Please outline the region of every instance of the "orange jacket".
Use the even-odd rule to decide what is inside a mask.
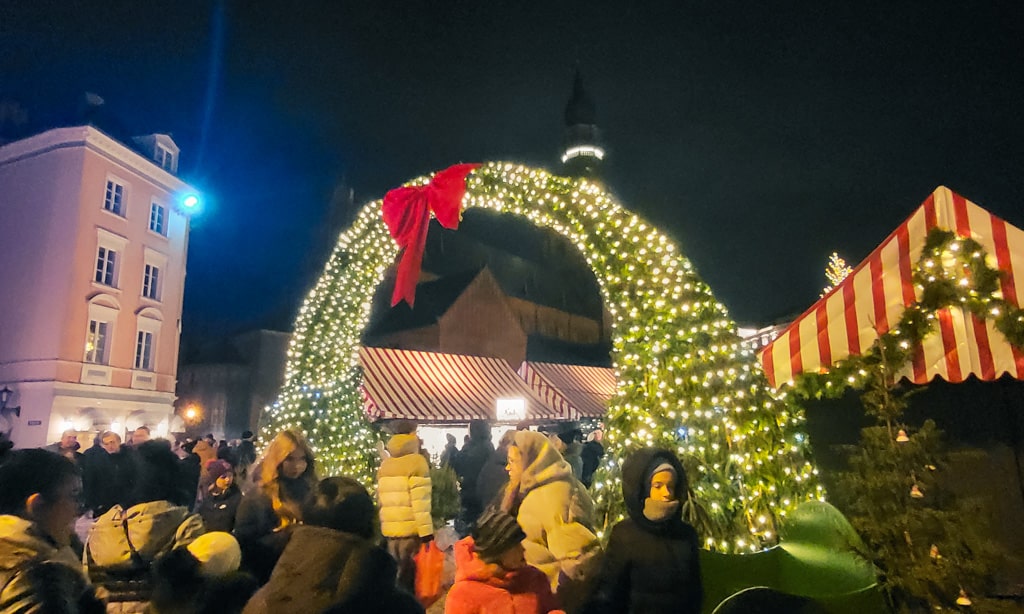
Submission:
[[[454,544],[456,568],[456,580],[449,592],[445,604],[445,614],[549,614],[562,613],[552,592],[546,575],[536,568],[528,565],[513,571],[504,571],[495,564],[485,562],[475,552],[473,538],[468,537]]]

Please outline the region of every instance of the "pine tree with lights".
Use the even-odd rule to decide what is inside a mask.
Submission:
[[[597,184],[508,163],[487,163],[467,176],[461,209],[481,208],[526,218],[538,226],[555,230],[577,248],[595,273],[604,303],[612,317],[614,366],[619,387],[606,418],[606,457],[592,487],[609,526],[622,517],[619,463],[634,449],[655,445],[675,450],[688,466],[694,505],[687,510],[711,549],[748,552],[776,542],[778,521],[804,500],[823,497],[803,433],[803,412],[784,395],[773,397],[752,350],[743,345],[728,314],[671,239],[621,206]],[[285,427],[305,430],[326,472],[353,475],[371,487],[377,464],[377,435],[362,413],[358,360],[359,339],[369,319],[371,298],[399,251],[381,219],[382,201],[366,204],[351,228],[342,233],[320,279],[301,308],[289,350],[285,384],[279,400],[267,411],[262,426],[266,435]],[[428,189],[434,180],[423,176],[406,187]]]
[[[917,302],[906,307],[898,322],[861,355],[848,357],[824,373],[804,373],[797,378],[796,393],[804,397],[838,397],[849,387],[861,390],[861,405],[877,425],[862,430],[859,444],[846,449],[847,469],[838,476],[833,499],[856,527],[870,551],[863,554],[875,562],[894,611],[911,612],[964,608],[976,612],[1019,612],[1019,604],[1006,604],[978,598],[989,587],[1005,556],[1000,547],[988,537],[986,509],[978,500],[956,497],[944,484],[943,475],[949,464],[941,432],[931,420],[914,429],[903,421],[909,397],[915,390],[901,385],[901,376],[926,337],[937,334],[938,311],[957,308],[981,321],[990,320],[1013,348],[1024,348],[1024,313],[1001,293],[1000,282],[1005,273],[991,266],[992,261],[978,241],[938,228],[930,229],[912,273]]]
[[[823,297],[841,283],[853,270],[837,252],[834,252],[830,255],[828,264],[825,270],[825,276],[830,285],[825,286],[819,296]]]
[[[999,548],[986,534],[985,508],[979,500],[955,497],[941,480],[949,464],[942,433],[930,419],[916,430],[901,421],[911,392],[894,383],[891,366],[880,359],[868,375],[861,398],[865,411],[877,420],[877,425],[862,430],[859,445],[846,447],[847,470],[838,475],[833,500],[845,513],[869,549],[864,555],[876,565],[891,605],[896,612],[917,612],[971,604],[989,586],[1002,560]],[[995,603],[973,611],[1000,611]]]

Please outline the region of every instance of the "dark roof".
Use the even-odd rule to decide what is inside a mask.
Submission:
[[[10,123],[0,124],[0,145],[20,140],[55,129],[82,126],[91,126],[148,160],[152,160],[152,154],[133,139],[153,134],[166,134],[173,139],[173,135],[150,127],[142,128],[130,127],[124,118],[114,113],[103,101],[101,97],[86,91],[72,104],[57,105],[56,110],[46,114],[37,114],[35,109],[28,109],[27,122],[14,124]],[[15,99],[2,99],[0,103],[12,104],[20,108],[20,102]]]
[[[432,325],[444,314],[472,281],[480,274],[482,267],[463,271],[431,281],[418,284],[416,289],[415,308],[410,308],[404,301],[395,307],[387,308],[379,319],[371,323],[363,337],[370,338],[398,331],[419,328]],[[393,286],[393,279],[391,283],[381,284],[388,287],[386,296],[389,300]]]
[[[526,360],[536,362],[546,362],[601,367],[611,367],[611,343],[585,344],[574,343],[554,338],[533,334],[528,336],[527,341]]]

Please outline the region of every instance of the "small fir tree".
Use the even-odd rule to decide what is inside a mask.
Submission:
[[[901,421],[910,395],[918,390],[901,389],[893,380],[891,364],[878,360],[867,378],[861,400],[866,412],[877,420],[877,425],[862,430],[859,445],[846,447],[847,470],[837,476],[834,499],[863,538],[869,550],[863,554],[877,566],[890,604],[895,612],[919,612],[957,607],[973,600],[990,587],[993,575],[1001,559],[998,547],[986,535],[985,509],[979,500],[955,496],[942,482],[948,463],[942,432],[928,419],[919,429],[913,430]],[[993,606],[975,603],[974,611],[1000,611]]]

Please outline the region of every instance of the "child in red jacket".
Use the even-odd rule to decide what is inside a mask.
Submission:
[[[526,564],[521,542],[526,536],[514,518],[500,509],[489,509],[480,516],[471,536],[455,543],[456,579],[445,601],[445,614],[549,614],[562,613],[552,592],[546,575],[538,569]]]

